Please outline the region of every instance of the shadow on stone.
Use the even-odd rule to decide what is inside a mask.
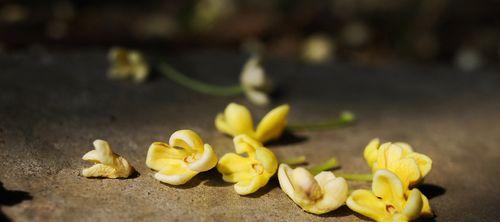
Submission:
[[[0,182],[0,207],[3,206],[12,206],[16,204],[18,204],[24,201],[25,200],[30,200],[33,198],[28,192],[22,191],[15,191],[7,190],[5,189],[2,182]],[[1,210],[0,213],[0,221],[10,221],[10,220]]]
[[[280,138],[280,139],[273,141],[270,142],[266,145],[270,147],[272,146],[285,145],[289,145],[304,142],[308,140],[308,137],[299,135],[288,130],[285,130]]]
[[[431,184],[422,184],[418,186],[418,189],[429,199],[431,199],[435,197],[440,196],[446,193],[446,189],[443,188],[443,187]]]
[[[312,214],[321,217],[326,217],[324,218],[331,217],[343,217],[348,216],[353,214],[353,211],[349,209],[345,204],[337,209],[327,213],[318,215],[314,214]],[[361,215],[356,215],[358,216],[362,219],[369,220],[371,220],[370,219]]]

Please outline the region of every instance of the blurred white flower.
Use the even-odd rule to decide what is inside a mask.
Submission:
[[[257,105],[266,105],[270,103],[270,99],[268,94],[272,89],[272,83],[270,79],[266,75],[265,71],[261,65],[259,56],[253,56],[246,62],[241,73],[240,77],[240,81],[246,95],[249,100],[253,103]]]

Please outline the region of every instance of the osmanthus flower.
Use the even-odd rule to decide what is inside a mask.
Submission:
[[[388,142],[381,145],[379,139],[373,139],[366,147],[364,151],[364,158],[372,169],[373,173],[381,169],[386,169],[396,174],[402,182],[404,188],[404,192],[406,193],[410,192],[410,188],[418,184],[430,171],[432,167],[432,161],[428,156],[413,151],[413,150],[409,144],[400,142],[392,143]],[[432,216],[432,211],[426,197],[422,195],[424,202],[424,206],[422,210],[422,215],[427,216]]]
[[[323,214],[335,210],[344,204],[348,195],[348,186],[346,180],[341,177],[336,177],[332,172],[324,171],[314,176],[309,171],[304,168],[298,167],[294,169],[285,164],[280,164],[278,172],[278,177],[281,188],[291,199],[303,209],[308,212],[316,214]]]
[[[260,58],[257,56],[252,56],[245,64],[241,73],[240,77],[240,81],[246,95],[249,100],[253,103],[257,105],[267,105],[270,101],[269,94],[272,89],[272,82],[267,76],[263,67],[262,67]]]
[[[253,193],[267,184],[269,180],[275,173],[278,166],[278,162],[273,152],[266,148],[259,142],[246,135],[238,135],[233,140],[236,152],[237,153],[229,153],[224,155],[219,161],[217,168],[219,172],[223,175],[223,180],[227,182],[235,183],[234,188],[237,193],[241,195],[245,195]],[[246,153],[246,157],[241,155]]]
[[[158,171],[154,176],[154,178],[162,182],[173,185],[180,185],[185,183],[200,172],[207,171],[216,166],[218,159],[212,147],[208,144],[204,144],[201,138],[193,130],[180,130],[173,133],[169,139],[169,143],[155,142],[150,146],[147,154],[146,165],[152,169]]]
[[[421,192],[415,188],[405,194],[405,189],[403,184],[397,175],[388,170],[383,169],[375,172],[372,184],[372,189],[371,191],[363,189],[353,191],[348,198],[346,202],[347,206],[352,210],[376,221],[390,222],[397,221],[409,221],[417,219],[419,216],[423,206],[423,201]]]
[[[267,114],[263,118],[258,125],[256,130],[254,130],[254,125],[250,111],[245,107],[235,103],[231,103],[226,108],[224,112],[218,114],[215,120],[215,125],[218,130],[229,135],[234,136],[242,134],[246,135],[262,143],[265,143],[271,140],[279,138],[282,134],[285,128],[287,121],[287,117],[290,109],[288,105],[282,105],[272,110]]]
[[[109,78],[114,79],[130,79],[138,83],[144,82],[147,78],[149,74],[149,66],[147,62],[143,56],[139,51],[124,49],[124,48],[117,47],[111,49],[109,53],[108,58],[111,64],[108,73]]]
[[[127,178],[132,174],[134,170],[127,160],[120,156],[114,153],[111,149],[109,145],[106,141],[97,139],[93,143],[95,149],[86,153],[82,158],[83,160],[95,163],[93,166],[82,170],[82,175],[85,177],[96,177],[119,178]]]

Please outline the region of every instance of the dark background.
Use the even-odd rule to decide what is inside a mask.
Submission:
[[[269,55],[290,58],[299,58],[305,41],[312,35],[320,34],[329,38],[333,45],[333,60],[372,66],[388,65],[394,60],[431,64],[449,64],[466,71],[499,66],[500,56],[500,2],[493,0],[470,1],[464,0],[398,0],[351,0],[309,1],[285,0],[263,1],[231,0],[171,1],[111,1],[83,0],[79,1],[1,1],[0,6],[0,47],[3,54],[22,49],[67,50],[86,48],[107,48],[117,45],[145,50],[152,49],[161,53],[172,53],[203,48],[230,50],[240,50],[251,43],[260,42]]]

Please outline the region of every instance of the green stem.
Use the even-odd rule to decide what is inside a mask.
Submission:
[[[316,166],[309,168],[309,171],[314,175],[318,174],[323,171],[327,171],[331,169],[339,166],[339,164],[336,158],[333,157],[321,165]]]
[[[373,175],[374,174],[355,174],[341,173],[339,172],[334,174],[336,175],[334,176],[338,177],[342,177],[347,180],[358,181],[372,181]]]
[[[211,95],[220,96],[232,96],[242,94],[244,91],[242,85],[228,86],[220,86],[208,84],[191,78],[179,72],[169,65],[165,63],[160,63],[159,70],[167,77],[177,83],[183,86],[198,92]]]
[[[306,163],[306,156],[302,155],[302,156],[295,157],[287,159],[282,161],[282,163],[284,163],[288,165],[301,165]]]
[[[348,111],[343,111],[338,118],[330,119],[322,122],[312,123],[288,124],[287,129],[292,131],[317,130],[325,130],[339,128],[347,125],[355,121],[356,118],[354,114]]]

